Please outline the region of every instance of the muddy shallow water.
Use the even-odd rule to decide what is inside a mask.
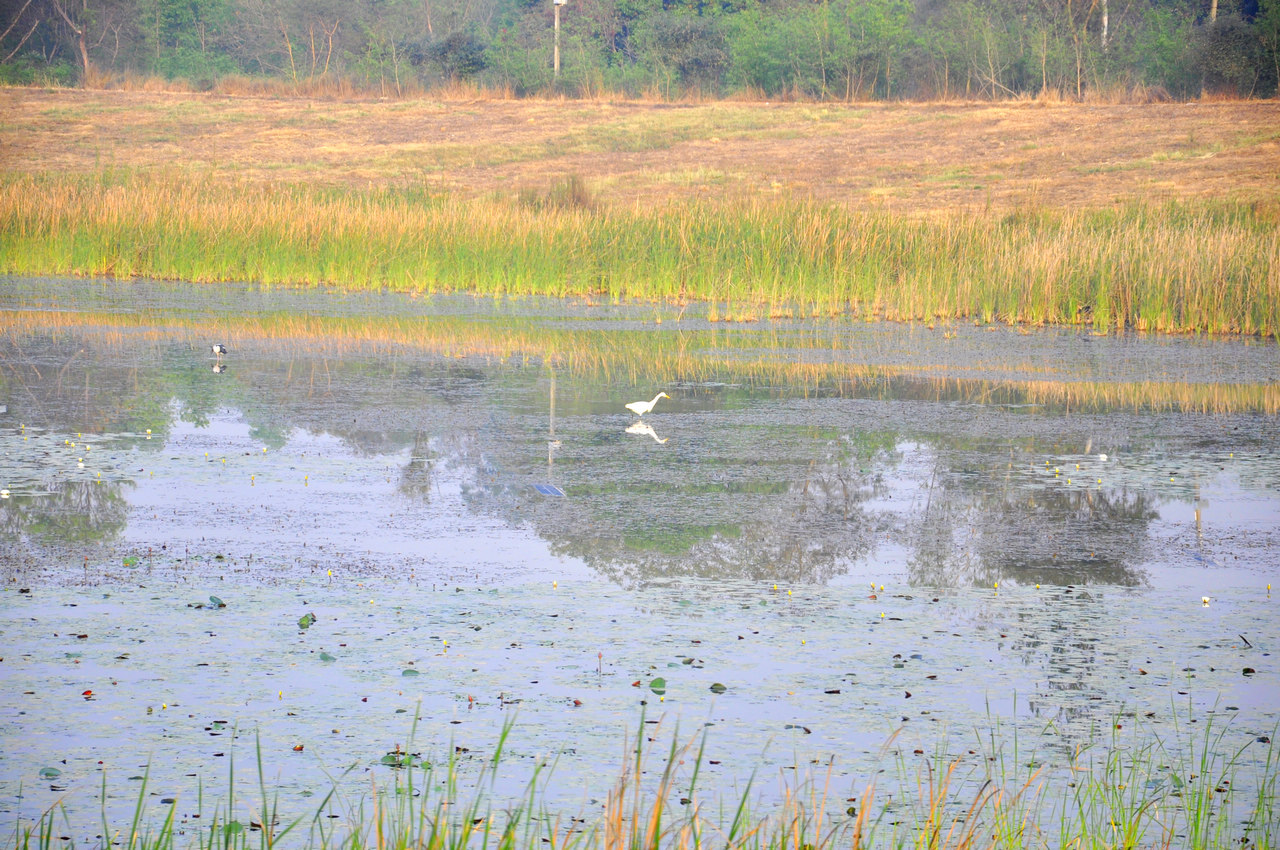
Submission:
[[[70,834],[89,842],[101,829],[103,771],[111,816],[128,822],[145,764],[151,808],[191,819],[199,796],[224,793],[230,757],[247,781],[258,735],[267,775],[290,818],[311,810],[338,772],[345,799],[359,800],[421,713],[413,748],[439,762],[456,746],[463,775],[475,775],[513,714],[503,792],[516,793],[542,758],[558,760],[545,789],[552,805],[591,812],[619,773],[624,739],[647,717],[667,736],[709,726],[703,793],[734,799],[754,773],[762,800],[778,799],[778,781],[832,761],[842,800],[886,767],[910,774],[915,751],[963,753],[995,731],[1055,771],[1120,727],[1129,747],[1189,740],[1212,721],[1232,752],[1274,732],[1280,688],[1272,657],[1280,631],[1268,586],[1280,579],[1280,427],[1273,404],[1280,359],[1275,342],[1093,336],[1086,331],[884,325],[792,320],[727,326],[673,308],[36,281],[0,281],[0,541],[0,834],[65,799]],[[640,422],[622,406],[668,392]]]

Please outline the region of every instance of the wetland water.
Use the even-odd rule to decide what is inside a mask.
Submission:
[[[505,720],[514,717],[496,796],[517,795],[541,763],[555,761],[542,783],[548,805],[573,814],[597,811],[622,767],[625,741],[642,723],[657,742],[707,731],[701,797],[734,802],[748,786],[765,807],[810,770],[831,775],[839,811],[875,777],[889,800],[925,759],[974,752],[960,773],[979,782],[1012,740],[1019,750],[1002,779],[1017,786],[1036,767],[1051,788],[1080,756],[1168,748],[1162,766],[1213,727],[1215,752],[1240,759],[1237,794],[1246,795],[1280,715],[1280,679],[1273,663],[1280,626],[1268,584],[1280,585],[1280,355],[1274,342],[1097,336],[1085,331],[786,320],[713,324],[676,308],[0,279],[0,714],[0,835],[62,800],[62,833],[92,845],[107,818],[126,829],[147,767],[146,812],[190,828],[226,790],[233,756],[238,784],[257,788],[256,753],[285,820],[309,815],[336,781],[325,818],[342,825],[375,783],[394,784],[383,755],[404,747],[473,779],[492,756]],[[639,425],[624,403],[669,393]],[[261,795],[238,794],[235,817],[250,822]]]

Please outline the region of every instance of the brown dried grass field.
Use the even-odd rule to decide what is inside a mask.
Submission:
[[[522,190],[543,191],[570,173],[581,177],[598,203],[615,206],[657,206],[681,200],[780,196],[912,214],[959,210],[998,211],[1026,207],[1080,209],[1137,201],[1228,199],[1271,204],[1280,199],[1280,101],[1113,104],[1046,102],[825,105],[730,102],[675,104],[640,102],[514,100],[338,100],[243,97],[186,93],[0,88],[0,167],[6,173],[96,173],[106,169],[185,171],[236,183],[302,183],[320,186],[416,186],[466,197],[512,198]]]

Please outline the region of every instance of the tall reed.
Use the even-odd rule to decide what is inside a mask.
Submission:
[[[682,742],[676,730],[656,772],[650,741],[663,737],[642,719],[636,735],[626,740],[620,772],[595,820],[549,809],[544,799],[555,765],[540,764],[520,797],[503,805],[494,792],[512,722],[505,722],[478,776],[462,783],[456,753],[436,765],[397,749],[389,782],[371,784],[367,797],[346,804],[337,778],[312,815],[301,814],[280,829],[275,797],[267,788],[258,744],[258,804],[249,803],[250,827],[237,820],[235,773],[229,774],[226,800],[207,812],[200,800],[201,827],[176,830],[171,803],[155,828],[145,818],[149,792],[145,776],[126,836],[103,821],[103,845],[156,850],[189,847],[246,850],[249,846],[409,850],[535,850],[857,850],[880,847],[961,850],[1005,848],[1274,847],[1280,823],[1274,801],[1279,763],[1268,738],[1265,754],[1245,756],[1259,741],[1229,747],[1225,728],[1207,723],[1198,738],[1179,731],[1169,740],[1138,724],[1122,738],[1118,716],[1108,737],[1081,749],[1065,767],[1043,768],[992,732],[987,750],[952,753],[944,742],[931,754],[916,748],[917,760],[896,749],[896,770],[881,770],[858,797],[846,798],[832,789],[832,776],[786,771],[780,801],[763,814],[752,810],[754,778],[734,801],[705,800],[698,789],[706,732]],[[72,831],[61,803],[1,840],[17,850],[61,846],[63,831]],[[1241,785],[1253,788],[1240,812],[1231,799]],[[895,745],[892,737],[880,754],[884,763]],[[342,813],[330,821],[335,803]]]
[[[724,305],[727,315],[815,313],[909,319],[958,318],[1014,323],[1083,323],[1102,328],[1280,335],[1280,208],[1220,202],[1141,204],[1095,211],[1028,210],[1003,216],[955,212],[923,220],[881,210],[854,210],[799,201],[687,202],[650,210],[523,204],[512,198],[461,199],[414,188],[349,189],[294,185],[238,185],[195,174],[105,171],[95,175],[13,175],[0,179],[0,273],[27,275],[64,274],[303,285],[328,284],[351,288],[703,301]]]

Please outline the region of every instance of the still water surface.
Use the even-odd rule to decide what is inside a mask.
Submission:
[[[430,760],[457,753],[473,776],[514,714],[504,793],[516,793],[541,759],[557,760],[545,792],[551,805],[590,812],[605,796],[643,711],[656,738],[708,730],[706,793],[735,800],[749,782],[766,803],[806,770],[833,762],[839,798],[857,795],[882,767],[910,774],[915,751],[956,754],[1016,734],[1031,763],[1064,770],[1080,747],[1108,740],[1118,724],[1135,749],[1217,718],[1232,753],[1276,729],[1280,688],[1272,656],[1280,631],[1268,586],[1280,579],[1280,426],[1274,404],[1280,355],[1273,341],[1095,337],[1086,331],[799,321],[715,325],[673,308],[8,280],[0,292],[0,522],[0,833],[63,799],[77,841],[100,833],[104,771],[108,812],[127,823],[146,764],[150,807],[193,820],[198,792],[223,794],[233,754],[241,781],[253,779],[254,737],[288,818],[312,811],[335,774],[348,802],[367,794],[370,776],[389,783],[382,755],[410,744]],[[668,392],[640,423],[622,405]]]

